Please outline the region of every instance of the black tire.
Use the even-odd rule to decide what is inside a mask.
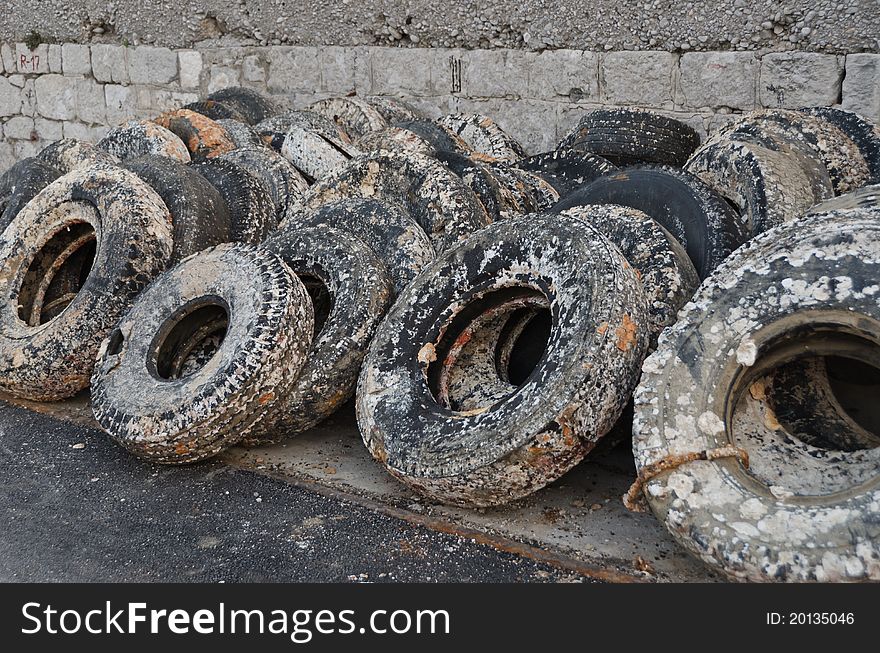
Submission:
[[[562,198],[580,186],[589,183],[606,174],[615,172],[619,169],[608,160],[598,155],[592,153],[569,149],[560,149],[555,151],[534,155],[515,162],[514,167],[528,171],[541,177],[554,187]]]
[[[70,172],[49,185],[27,204],[0,237],[0,256],[5,263],[0,288],[8,300],[0,304],[0,388],[13,395],[28,399],[48,401],[70,397],[87,387],[100,343],[140,291],[167,266],[172,254],[173,236],[170,216],[161,199],[147,184],[128,171],[103,163]]]
[[[424,118],[400,122],[396,126],[415,134],[427,142],[438,152],[453,152],[472,157],[478,154],[459,136],[436,122]],[[490,157],[482,157],[485,162],[495,161]]]
[[[309,110],[297,110],[282,113],[267,119],[254,126],[255,130],[259,133],[264,142],[280,153],[287,133],[294,127],[315,131],[330,140],[338,141],[346,145],[352,141],[345,132],[329,118],[324,115]]]
[[[448,114],[437,120],[438,124],[461,138],[473,151],[502,162],[512,163],[526,157],[525,150],[519,142],[508,134],[493,120],[487,116],[475,114]]]
[[[225,200],[209,182],[193,168],[166,157],[151,155],[128,161],[123,166],[148,184],[160,196],[171,215],[173,225],[174,243],[171,263],[175,264],[190,255],[216,245],[230,241],[230,216]]]
[[[613,425],[629,399],[647,343],[647,301],[639,281],[619,251],[591,226],[576,219],[545,215],[505,221],[482,230],[435,260],[402,292],[375,334],[362,370],[357,393],[357,417],[362,436],[372,455],[399,480],[434,499],[459,505],[486,506],[503,504],[536,491],[575,465]],[[514,311],[532,306],[552,313],[550,336],[544,355],[521,387],[502,382],[494,365],[476,366],[475,360],[491,360],[482,352],[493,351],[500,327]]]
[[[302,226],[326,227],[349,232],[367,244],[386,267],[394,286],[395,294],[400,293],[425,266],[436,257],[430,238],[406,210],[392,203],[372,199],[352,198],[324,205],[309,213],[286,221],[278,228],[290,230]]]
[[[174,133],[186,146],[193,161],[198,161],[222,155],[235,149],[235,144],[223,127],[213,120],[195,112],[183,109],[172,110],[155,117],[154,122]]]
[[[210,100],[205,100],[188,104],[182,107],[182,109],[193,111],[205,116],[215,121],[224,120],[234,120],[245,123],[248,121],[243,114],[231,106],[218,101]]]
[[[683,547],[735,579],[789,581],[880,580],[880,530],[876,510],[880,448],[845,451],[815,447],[787,432],[767,406],[762,381],[780,367],[807,355],[838,356],[880,367],[880,305],[877,300],[877,280],[880,275],[880,213],[875,208],[811,216],[777,226],[738,249],[702,286],[645,364],[636,397],[633,442],[637,470],[653,475],[642,488],[651,509]],[[741,458],[731,447],[746,450],[748,465]],[[671,463],[687,453],[693,462]],[[876,393],[867,400],[877,410]]]
[[[234,149],[244,149],[256,147],[263,147],[267,146],[255,129],[247,123],[232,119],[220,119],[215,121],[225,132],[234,145]]]
[[[828,107],[814,107],[803,109],[803,111],[823,119],[834,125],[846,134],[853,142],[860,151],[868,166],[871,173],[871,179],[873,183],[880,183],[880,130],[873,124],[856,113],[840,109]]]
[[[112,129],[108,133],[96,146],[122,161],[150,154],[165,156],[186,163],[190,162],[191,158],[186,145],[179,137],[167,129],[150,121],[130,121],[120,126]]]
[[[304,193],[308,190],[308,184],[299,172],[282,156],[270,149],[262,148],[238,149],[225,153],[219,158],[235,163],[263,181],[267,188],[274,207],[276,225],[289,213],[298,210],[302,205]]]
[[[829,175],[823,165],[805,154],[799,148],[791,146],[768,134],[757,137],[740,133],[712,138],[696,151],[685,167],[688,172],[694,174],[738,209],[741,221],[752,236],[802,215],[808,208],[834,195]]]
[[[353,396],[361,363],[374,332],[391,301],[392,287],[384,265],[360,239],[346,232],[324,227],[298,228],[277,230],[262,246],[278,256],[304,284],[312,300],[315,315],[314,336],[304,364],[292,388],[282,396],[272,432],[258,441],[264,443],[303,432],[328,417]]]
[[[880,184],[874,184],[865,186],[845,194],[825,200],[807,210],[807,214],[817,214],[832,211],[867,208],[880,206]]]
[[[357,98],[345,97],[343,98],[332,98],[318,101],[309,106],[309,110],[329,118],[336,124],[353,140],[357,139],[372,131],[376,131],[389,125],[381,113],[367,102]]]
[[[454,173],[434,159],[410,153],[381,152],[356,158],[343,168],[319,181],[311,188],[304,201],[305,210],[315,209],[324,204],[354,197],[363,197],[384,200],[403,206],[431,238],[435,251],[443,251],[488,223],[488,216],[476,196]]]
[[[499,180],[489,165],[475,161],[465,155],[455,152],[442,151],[436,153],[435,157],[460,178],[474,192],[486,211],[490,221],[494,222],[527,212],[521,204],[521,197],[513,192]]]
[[[167,464],[189,463],[208,458],[270,424],[284,394],[289,390],[305,359],[313,327],[311,306],[305,289],[278,258],[268,252],[240,244],[226,244],[194,255],[159,277],[138,299],[102,345],[93,380],[92,401],[95,418],[117,443],[140,458]]]
[[[528,209],[524,213],[541,212],[546,210],[557,204],[560,198],[559,194],[551,184],[541,177],[528,171],[498,163],[490,165],[491,170],[502,185],[507,187],[511,192],[519,196],[519,204]]]
[[[699,135],[691,128],[680,121],[650,112],[625,109],[602,109],[590,113],[583,117],[572,131],[562,139],[557,149],[573,149],[595,153],[620,166],[647,163],[665,164],[681,168],[700,143]]]
[[[21,210],[36,194],[60,176],[60,172],[37,158],[29,157],[16,163],[0,177],[0,234],[4,231]]]
[[[94,144],[73,139],[63,139],[45,147],[35,157],[63,175],[76,169],[99,163],[110,164],[119,164],[119,159],[99,148]]]
[[[237,163],[219,157],[193,164],[193,168],[209,182],[219,192],[228,209],[230,221],[230,241],[255,245],[260,244],[277,225],[275,206],[265,182]]]
[[[285,135],[281,150],[281,154],[302,176],[306,182],[312,184],[316,181],[325,177],[347,164],[351,159],[360,154],[357,147],[338,138],[331,132],[292,125]]]
[[[608,205],[578,206],[564,210],[559,215],[588,222],[620,250],[628,262],[637,272],[649,303],[648,317],[650,334],[650,349],[656,348],[658,337],[665,328],[675,323],[678,312],[692,297],[700,282],[698,275],[685,250],[671,234],[642,211],[623,206]]]
[[[418,110],[403,101],[383,96],[367,96],[364,100],[381,115],[390,126],[404,121],[420,119],[424,117]]]
[[[602,177],[568,195],[552,208],[556,212],[575,206],[594,204],[618,204],[643,211],[670,233],[685,248],[701,280],[705,277],[738,247],[748,239],[749,235],[738,214],[726,200],[691,173],[671,167],[649,166],[622,170]]]
[[[280,112],[283,108],[278,101],[250,88],[240,87],[229,87],[210,94],[206,99],[219,102],[235,110],[248,124],[255,125]]]
[[[799,148],[808,156],[825,167],[836,194],[846,193],[867,183],[871,175],[868,164],[856,144],[841,130],[826,120],[800,111],[773,109],[753,112],[726,126],[719,134],[736,140],[739,133],[755,139],[760,139],[768,134],[776,137],[795,147]]]

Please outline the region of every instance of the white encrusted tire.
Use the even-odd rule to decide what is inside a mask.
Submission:
[[[25,206],[0,237],[0,257],[4,266],[0,285],[0,379],[0,388],[18,397],[47,401],[68,398],[87,387],[100,343],[137,294],[165,268],[172,257],[173,239],[171,216],[158,194],[132,173],[114,166],[98,164],[73,171],[51,183]]]
[[[651,508],[682,546],[734,579],[804,581],[880,580],[880,448],[840,451],[814,446],[786,431],[766,402],[766,378],[781,366],[810,355],[838,356],[880,366],[880,217],[876,208],[811,216],[769,230],[740,248],[708,278],[645,363],[637,394],[633,438],[636,466],[644,478],[647,470],[660,471],[643,486]],[[737,447],[748,453],[749,467],[745,466],[729,447]],[[675,465],[673,456],[697,455],[697,460]]]
[[[508,134],[493,120],[487,116],[476,113],[472,114],[449,114],[437,119],[439,124],[458,136],[476,152],[499,161],[513,163],[525,157],[525,152],[521,144]]]
[[[305,209],[315,209],[324,204],[354,197],[385,199],[403,206],[428,234],[437,253],[447,249],[488,223],[486,211],[474,194],[456,175],[435,159],[412,153],[396,153],[384,151],[354,158],[350,163],[315,184],[303,200]]]
[[[499,505],[534,492],[575,466],[612,426],[629,399],[647,343],[647,301],[637,276],[617,249],[594,228],[578,219],[548,215],[509,220],[485,228],[435,260],[403,291],[377,330],[361,372],[357,395],[357,417],[362,436],[373,457],[400,480],[433,499],[460,505],[479,506]],[[444,382],[461,359],[464,374],[473,369],[468,362],[472,339],[524,306],[551,312],[550,335],[544,355],[521,387],[506,383],[473,387],[491,375],[474,375],[467,388]]]
[[[309,110],[327,117],[335,123],[352,139],[357,139],[372,131],[376,131],[388,126],[388,123],[378,110],[365,101],[357,98],[345,97],[327,99],[318,101],[309,106]]]
[[[97,145],[87,142],[74,139],[63,139],[47,146],[37,154],[36,158],[63,174],[67,173],[79,168],[89,166],[97,163],[118,164],[120,159],[100,149]]]
[[[150,154],[165,156],[176,159],[184,163],[190,162],[191,158],[186,145],[179,137],[164,127],[150,121],[130,121],[120,126],[112,129],[107,134],[96,146],[122,161]]]
[[[331,131],[293,125],[286,132],[280,150],[281,155],[301,174],[306,182],[312,183],[327,176],[348,163],[351,159],[360,154],[359,148],[355,145],[346,142]]]
[[[241,167],[263,182],[268,191],[274,208],[275,220],[273,226],[281,222],[288,213],[296,211],[302,206],[303,197],[308,189],[308,182],[287,159],[270,148],[262,147],[236,149],[219,156],[218,160],[229,161]]]
[[[161,276],[143,293],[102,344],[92,384],[92,401],[95,418],[116,442],[135,455],[158,463],[177,464],[194,462],[216,454],[269,423],[305,361],[313,329],[311,304],[305,289],[276,255],[242,244],[224,244],[189,257]]]

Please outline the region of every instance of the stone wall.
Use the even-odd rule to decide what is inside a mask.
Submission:
[[[109,127],[132,117],[145,118],[192,101],[215,89],[240,84],[291,97],[298,108],[331,95],[384,95],[402,98],[433,117],[449,112],[474,111],[490,115],[534,153],[551,148],[585,111],[604,105],[641,106],[667,113],[687,122],[703,134],[736,113],[760,107],[797,107],[815,105],[841,105],[880,123],[880,54],[858,53],[842,55],[807,52],[715,52],[615,51],[487,49],[314,46],[237,46],[174,50],[162,47],[107,44],[39,44],[32,50],[22,42],[0,45],[4,75],[0,79],[0,170],[62,136],[97,141]]]

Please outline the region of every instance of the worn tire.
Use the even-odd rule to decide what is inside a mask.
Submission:
[[[426,118],[422,118],[397,123],[396,127],[404,129],[418,136],[430,144],[436,152],[453,152],[488,162],[495,161],[490,157],[479,155],[460,137],[441,125]]]
[[[305,288],[276,256],[242,244],[226,244],[192,256],[158,278],[139,298],[102,345],[93,381],[92,401],[95,418],[117,443],[140,458],[167,464],[189,463],[210,457],[266,426],[304,363],[313,328],[311,307]],[[203,349],[208,352],[187,369],[187,360]]]
[[[836,355],[865,361],[879,368],[880,308],[877,279],[880,274],[880,215],[874,208],[813,216],[782,225],[755,238],[732,255],[702,286],[645,364],[636,399],[633,446],[638,470],[676,455],[734,445],[749,453],[748,469],[735,458],[700,459],[661,471],[643,487],[649,506],[680,543],[704,561],[735,579],[803,581],[880,580],[880,523],[877,516],[880,447],[852,452],[816,448],[786,432],[767,408],[761,380],[780,366],[809,354]]]
[[[215,121],[225,132],[227,136],[232,142],[235,149],[246,149],[256,147],[263,147],[267,146],[258,133],[255,128],[242,121],[231,119],[220,119]]]
[[[4,260],[4,273],[0,278],[0,292],[7,301],[0,303],[0,388],[14,396],[46,401],[68,398],[87,387],[100,343],[139,292],[169,263],[172,254],[173,238],[170,214],[159,197],[148,185],[126,170],[103,163],[73,171],[51,183],[27,204],[0,237],[0,260]]]
[[[187,164],[191,159],[190,155],[185,143],[176,135],[167,129],[151,121],[129,121],[121,126],[111,129],[105,137],[98,143],[98,147],[122,161],[150,154],[155,154],[175,159]]]
[[[697,177],[685,171],[670,167],[648,166],[622,170],[602,177],[568,195],[552,209],[557,212],[578,205],[601,204],[618,204],[643,211],[670,233],[685,249],[701,279],[705,277],[748,238],[749,234],[736,211],[718,194]]]
[[[880,129],[867,120],[856,113],[840,109],[828,107],[814,107],[801,110],[821,118],[834,125],[846,134],[853,142],[860,151],[870,170],[872,183],[880,183]]]
[[[525,150],[519,142],[504,131],[495,121],[488,117],[480,114],[449,114],[441,117],[436,122],[459,137],[474,151],[502,162],[513,163],[525,157]]]
[[[476,161],[465,155],[454,152],[443,151],[436,153],[435,157],[460,178],[475,194],[492,222],[528,212],[522,207],[522,199],[520,195],[510,190],[509,185],[502,183],[489,165]]]
[[[231,87],[213,92],[206,99],[221,103],[235,110],[248,124],[255,125],[280,112],[282,108],[278,101],[250,88],[240,87]]]
[[[560,198],[559,194],[553,186],[542,177],[529,171],[501,164],[494,164],[490,167],[502,183],[510,184],[509,188],[522,194],[522,201],[523,206],[535,207],[526,212],[542,212],[557,204]]]
[[[37,158],[30,157],[13,164],[0,178],[0,234],[11,223],[25,205],[38,193],[61,175],[59,171]]]
[[[391,301],[392,289],[385,267],[365,243],[355,236],[343,231],[323,226],[278,230],[262,246],[278,256],[304,284],[312,298],[315,316],[314,337],[305,362],[292,388],[282,396],[271,433],[249,443],[265,443],[303,432],[328,417],[353,396],[361,363],[374,332]]]
[[[219,193],[224,200],[228,209],[230,221],[230,239],[234,242],[239,242],[255,245],[260,244],[277,225],[275,206],[265,182],[237,163],[220,157],[193,164],[193,168],[209,182]]]
[[[389,125],[394,125],[401,122],[420,119],[424,117],[418,110],[403,101],[384,96],[368,96],[363,99],[378,112]]]
[[[647,303],[640,282],[619,251],[591,226],[576,219],[545,215],[505,221],[482,230],[435,260],[402,292],[375,334],[362,370],[357,393],[357,417],[363,440],[374,458],[398,479],[435,500],[466,506],[500,505],[538,490],[574,466],[614,424],[634,387],[647,342]],[[522,386],[482,383],[488,377],[474,373],[466,406],[448,395],[441,401],[438,372],[456,356],[463,358],[462,372],[477,372],[467,362],[470,344],[486,324],[508,316],[497,310],[511,310],[529,302],[552,312],[552,326],[546,352]]]
[[[600,155],[618,166],[646,163],[664,164],[678,167],[682,167],[700,143],[699,135],[691,128],[680,121],[650,112],[626,109],[602,109],[586,114],[574,129],[562,139],[557,149],[572,149],[590,152]]]
[[[99,148],[94,144],[74,139],[62,139],[43,148],[35,157],[42,162],[64,174],[79,168],[89,166],[97,163],[118,164],[119,160],[114,156]]]
[[[776,136],[792,146],[800,148],[807,155],[823,165],[828,173],[835,194],[846,193],[867,183],[871,176],[869,166],[856,144],[840,129],[826,120],[800,111],[775,109],[753,112],[725,126],[714,138],[722,136],[736,140],[739,133],[759,140],[767,134]]]
[[[316,181],[325,177],[347,164],[351,159],[360,154],[358,147],[345,142],[327,130],[317,130],[305,127],[291,126],[285,135],[281,149],[281,154],[302,176],[306,182],[312,184]]]
[[[316,112],[305,110],[297,110],[283,113],[269,118],[254,126],[255,130],[259,133],[264,142],[280,153],[286,136],[292,128],[299,128],[317,132],[329,140],[348,144],[352,142],[347,134],[335,123],[329,118]]]
[[[289,212],[297,210],[302,204],[304,194],[308,189],[308,183],[293,166],[282,156],[268,148],[251,148],[249,149],[237,149],[220,156],[222,160],[230,161],[242,167],[264,182],[274,207],[275,221],[276,226]]]
[[[329,118],[336,124],[353,140],[357,139],[372,131],[376,131],[389,125],[378,110],[365,101],[357,98],[347,97],[340,98],[332,98],[318,101],[309,106],[309,110]]]
[[[174,133],[186,145],[192,160],[197,161],[218,156],[235,149],[235,144],[223,127],[213,120],[193,111],[178,109],[161,114],[154,118],[154,122]]]
[[[209,118],[216,121],[223,120],[232,120],[247,123],[246,117],[240,112],[233,107],[222,102],[211,100],[205,100],[188,104],[182,107],[182,109],[196,112]]]
[[[880,206],[880,184],[874,184],[865,186],[845,194],[825,200],[815,205],[808,210],[806,214],[817,214],[832,211],[867,208]]]
[[[489,222],[486,212],[472,191],[450,170],[434,159],[410,153],[380,152],[355,158],[346,166],[316,183],[306,196],[304,203],[305,209],[314,209],[324,204],[354,197],[364,197],[384,200],[402,205],[427,233],[436,251],[442,252]]]
[[[608,160],[598,155],[592,153],[569,149],[561,149],[524,158],[514,163],[514,167],[528,171],[541,177],[546,181],[563,197],[580,186],[589,183],[606,174],[616,172],[618,168]]]
[[[323,205],[305,215],[298,216],[283,223],[279,228],[290,230],[300,226],[327,227],[348,232],[359,238],[368,245],[385,266],[397,295],[436,256],[429,237],[407,211],[395,204],[378,200],[362,198],[352,198]]]
[[[629,263],[636,271],[645,291],[649,304],[648,318],[651,349],[655,348],[660,333],[667,327],[675,323],[678,312],[692,297],[700,282],[698,275],[685,250],[671,234],[645,213],[629,207],[606,204],[589,206],[578,206],[564,210],[558,215],[582,220],[590,224],[619,249]]]
[[[360,152],[369,153],[383,150],[412,152],[426,156],[435,156],[436,152],[432,144],[420,136],[409,130],[398,126],[390,126],[380,130],[369,133],[358,139],[354,145]]]
[[[218,191],[202,176],[195,169],[167,157],[153,155],[127,161],[123,166],[148,184],[161,198],[170,213],[173,225],[174,243],[171,263],[176,263],[190,255],[216,245],[230,241],[230,215],[225,201]]]

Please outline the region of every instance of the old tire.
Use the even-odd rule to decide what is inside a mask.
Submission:
[[[190,255],[216,245],[230,241],[230,221],[229,211],[225,201],[218,191],[201,175],[193,168],[169,158],[152,155],[128,161],[123,166],[148,184],[161,198],[170,213],[173,225],[174,244],[171,262],[175,264]]]
[[[436,160],[410,153],[381,152],[355,158],[346,166],[316,183],[305,198],[305,209],[314,209],[324,204],[354,197],[364,197],[384,200],[402,205],[427,233],[436,251],[441,252],[488,223],[488,216],[472,191],[451,171]]]
[[[326,116],[307,110],[296,110],[279,114],[265,120],[253,127],[259,133],[264,143],[280,153],[286,136],[291,129],[296,127],[317,132],[329,140],[341,142],[346,145],[352,141],[349,137],[339,126]]]
[[[541,177],[546,181],[563,197],[580,186],[591,182],[604,175],[617,171],[617,167],[609,161],[598,155],[592,153],[569,149],[561,149],[544,153],[521,159],[513,165],[517,168],[528,171]]]
[[[568,218],[577,218],[589,223],[619,249],[629,263],[637,272],[646,294],[649,305],[648,317],[651,349],[655,347],[660,333],[667,327],[675,323],[678,312],[692,296],[699,284],[699,277],[685,250],[672,235],[645,213],[629,207],[606,204],[605,205],[579,206],[564,210],[559,214]]]
[[[372,131],[376,131],[389,125],[378,110],[365,101],[357,98],[349,97],[342,98],[332,98],[318,101],[309,106],[309,110],[329,118],[336,124],[353,140],[357,139]]]
[[[176,135],[167,129],[155,123],[148,121],[130,121],[121,126],[111,129],[105,137],[98,143],[98,147],[122,161],[152,154],[164,156],[175,159],[187,164],[191,159],[190,155],[185,143]]]
[[[235,163],[263,181],[268,191],[274,207],[275,221],[276,226],[289,212],[297,210],[302,204],[303,195],[309,189],[306,181],[294,167],[283,157],[269,148],[252,148],[234,150],[222,155],[221,159]]]
[[[104,151],[94,144],[74,139],[62,139],[45,147],[37,154],[36,158],[63,174],[98,163],[111,164],[118,164],[119,160],[114,156]]]
[[[230,239],[234,242],[240,242],[255,245],[261,243],[277,225],[276,209],[265,182],[237,163],[219,157],[194,164],[193,168],[209,182],[220,194],[227,206],[230,220]]]
[[[323,205],[305,215],[298,216],[283,223],[279,229],[289,229],[301,226],[327,227],[348,232],[359,238],[368,245],[385,266],[397,294],[436,256],[429,237],[408,212],[395,204],[378,200],[359,198],[352,198]]]
[[[174,133],[186,145],[192,160],[197,161],[218,156],[235,149],[235,144],[223,127],[213,120],[193,111],[178,109],[161,114],[154,118],[154,122]]]
[[[749,234],[753,236],[802,215],[808,208],[834,195],[831,181],[824,167],[797,149],[773,138],[764,137],[759,140],[741,134],[726,138],[711,139],[696,151],[685,167],[687,171],[697,176],[717,193],[724,197],[738,209],[741,221]]]
[[[563,138],[556,149],[572,149],[590,152],[600,155],[618,166],[648,163],[662,164],[682,167],[700,143],[699,136],[692,128],[677,120],[646,111],[623,109],[602,109],[589,113],[583,117],[572,131]]]
[[[281,154],[302,176],[307,183],[312,183],[327,176],[345,165],[360,152],[357,147],[340,139],[333,132],[297,126],[291,126],[285,135],[280,150]]]
[[[459,137],[474,151],[502,162],[512,163],[525,157],[525,152],[521,144],[515,139],[506,133],[496,122],[487,116],[475,114],[449,114],[441,117],[436,122]]]
[[[406,130],[418,136],[430,144],[436,152],[453,152],[471,157],[480,158],[463,139],[440,124],[426,118],[420,118],[399,123],[395,126]],[[495,161],[491,157],[482,156],[482,160],[488,162]]]
[[[37,158],[30,157],[16,163],[0,177],[0,234],[4,231],[25,205],[38,193],[62,174],[58,171]]]
[[[651,509],[683,546],[709,564],[736,579],[802,581],[880,580],[880,523],[877,519],[880,447],[850,452],[815,447],[786,432],[765,403],[762,380],[776,369],[811,352],[860,360],[880,369],[880,309],[877,280],[880,270],[880,223],[876,209],[810,216],[775,228],[744,245],[705,282],[652,356],[646,360],[636,398],[633,446],[638,469],[659,471],[643,488]],[[736,445],[750,454],[748,468],[730,454],[712,460],[710,452]],[[697,460],[669,467],[670,455],[696,454]]]
[[[7,301],[0,303],[0,389],[22,398],[47,401],[68,398],[87,387],[100,343],[135,297],[170,261],[174,241],[170,216],[160,197],[134,174],[116,167],[99,164],[66,174],[45,188],[25,207],[0,237],[0,251],[5,271],[0,282],[0,291]]]
[[[555,216],[531,216],[495,224],[472,235],[467,241],[439,256],[403,291],[376,332],[363,366],[357,393],[357,417],[362,436],[373,457],[401,481],[432,498],[461,506],[488,506],[502,504],[536,491],[575,465],[614,424],[634,387],[647,340],[647,303],[640,283],[618,250],[590,226],[579,220]],[[527,303],[552,313],[552,329],[545,353],[522,386],[481,383],[491,377],[474,374],[470,385],[479,384],[463,406],[448,395],[441,401],[439,371],[454,356],[466,357],[470,335]],[[461,371],[470,372],[474,367],[464,364]]]
[[[865,186],[845,194],[822,201],[809,209],[806,214],[817,214],[832,211],[867,208],[880,206],[880,184],[874,184]]]
[[[516,215],[528,212],[522,207],[522,198],[508,188],[508,184],[503,184],[490,166],[481,162],[477,162],[465,155],[454,152],[443,151],[436,153],[435,157],[460,178],[474,193],[486,211],[490,221],[495,222]]]
[[[304,287],[275,255],[245,245],[228,243],[190,257],[157,279],[137,300],[102,346],[93,381],[92,400],[95,418],[117,443],[139,457],[165,464],[191,463],[216,454],[265,426],[304,363],[312,328],[311,306]],[[203,349],[208,352],[188,368],[185,362]]]
[[[736,211],[720,196],[694,175],[676,168],[651,166],[627,169],[601,177],[565,197],[552,210],[559,211],[578,205],[601,204],[618,204],[643,211],[670,233],[685,248],[701,279],[705,277],[748,238],[749,234]]]
[[[282,108],[278,101],[250,88],[240,87],[229,87],[210,94],[207,99],[226,105],[236,111],[248,124],[255,125],[280,112]]]
[[[378,112],[389,125],[394,125],[404,121],[420,119],[424,117],[418,110],[403,101],[384,96],[368,96],[363,99]]]
[[[427,140],[405,128],[397,126],[390,126],[377,131],[370,132],[357,140],[354,145],[360,152],[369,153],[383,150],[412,152],[426,156],[435,156],[436,150]]]
[[[244,122],[232,119],[220,119],[215,121],[224,131],[233,144],[235,149],[246,149],[256,147],[263,147],[267,145],[261,138],[258,132],[251,126]]]
[[[803,109],[803,111],[823,119],[834,125],[846,134],[854,143],[867,163],[871,174],[872,183],[880,183],[880,129],[856,113],[831,107],[814,107]]]
[[[345,232],[325,227],[298,228],[294,229],[281,229],[265,242],[263,247],[279,256],[296,276],[304,283],[312,299],[315,316],[314,336],[305,363],[290,390],[282,395],[272,432],[258,440],[264,443],[297,434],[324,420],[353,396],[361,363],[377,325],[385,313],[391,299],[392,287],[384,266],[367,246],[357,237]]]
[[[245,123],[248,121],[243,114],[231,106],[218,101],[210,100],[205,100],[188,104],[182,107],[182,109],[196,112],[209,118],[216,121],[230,119]]]

